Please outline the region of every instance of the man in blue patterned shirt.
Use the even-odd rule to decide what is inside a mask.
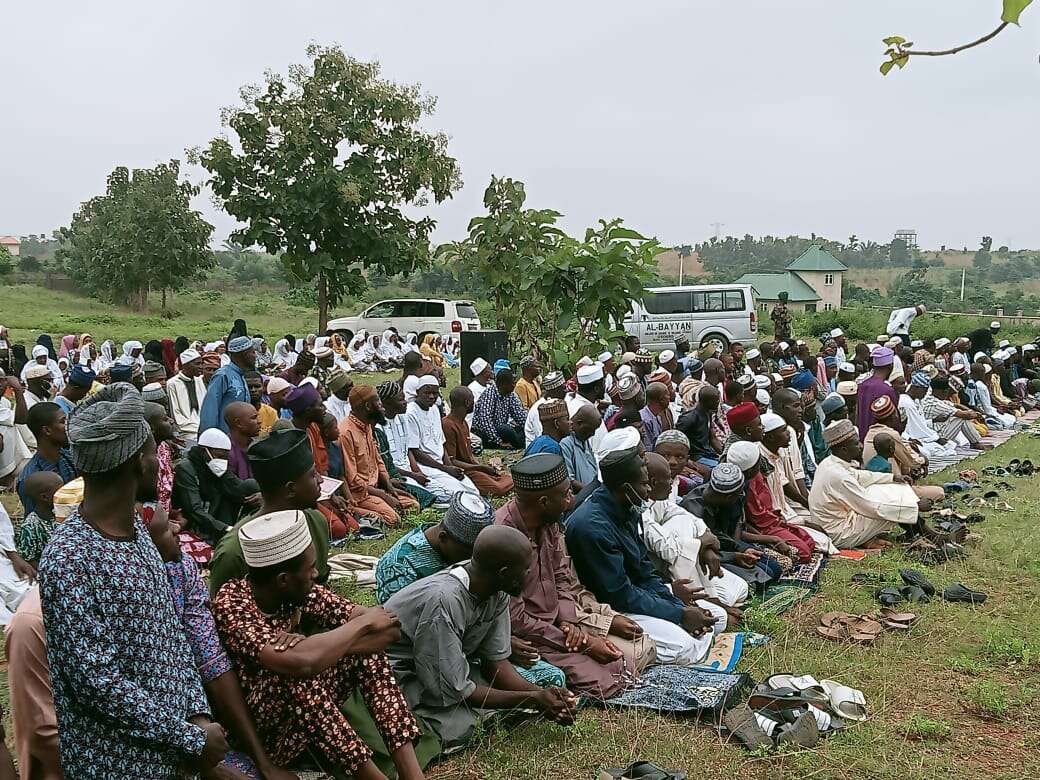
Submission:
[[[515,377],[510,369],[502,369],[495,375],[495,387],[485,389],[475,407],[472,426],[472,431],[479,436],[485,448],[492,449],[524,449],[525,439],[523,430],[526,420],[527,410],[515,392]]]
[[[71,416],[68,429],[75,465],[84,477],[84,499],[78,510],[57,528],[43,553],[39,573],[49,664],[58,723],[61,762],[65,777],[90,780],[116,777],[181,778],[185,770],[205,772],[219,763],[229,748],[221,726],[213,721],[192,652],[173,606],[165,565],[135,511],[135,500],[155,500],[157,470],[156,445],[143,415],[143,403],[137,390],[125,383],[116,383],[87,398]]]

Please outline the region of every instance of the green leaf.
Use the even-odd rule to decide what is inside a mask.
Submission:
[[[907,64],[909,60],[909,54],[905,54],[898,57],[896,57],[894,61],[899,67],[901,70]]]
[[[887,75],[892,68],[895,64],[894,60],[889,60],[882,63],[880,67],[880,71],[882,75]]]
[[[891,36],[883,39],[883,43],[888,46],[891,46],[905,43],[905,38],[898,36]]]
[[[1032,0],[1003,0],[1003,12],[1001,17],[1002,21],[1018,25],[1021,13],[1031,4]]]

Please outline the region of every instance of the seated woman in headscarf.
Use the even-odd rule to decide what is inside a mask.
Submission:
[[[334,365],[346,373],[352,372],[354,368],[349,359],[348,346],[342,334],[335,332],[329,338],[329,345],[332,349],[334,353]]]
[[[77,347],[78,337],[72,334],[68,334],[62,337],[61,344],[58,355],[60,357],[68,357],[69,352]]]
[[[226,341],[229,342],[234,338],[238,336],[248,336],[248,330],[244,319],[238,318],[240,319],[235,319]]]
[[[370,372],[375,370],[374,364],[367,360],[367,332],[363,329],[354,335],[348,346],[348,354],[350,362],[356,371],[366,371]]]
[[[268,347],[266,341],[263,336],[258,335],[253,338],[254,351],[256,355],[256,369],[263,372],[270,368],[274,360],[274,357]]]
[[[58,356],[55,350],[51,336],[48,334],[41,334],[37,339],[36,344],[45,347],[48,355],[50,359],[56,361]]]
[[[406,335],[404,341],[400,344],[401,348],[402,354],[406,354],[410,352],[420,352],[417,343],[417,333],[411,332]]]
[[[294,350],[295,344],[295,339],[288,335],[277,341],[275,345],[272,362],[273,367],[285,370],[293,366],[297,358],[297,354]]]
[[[104,341],[90,365],[97,375],[109,369],[115,362],[114,350],[115,346],[114,342],[110,339]]]
[[[427,334],[424,338],[419,350],[422,355],[430,360],[435,368],[443,368],[446,362],[444,357],[437,345],[438,337],[434,334]]]
[[[163,365],[163,352],[161,342],[154,339],[147,342],[144,347],[143,354],[145,362],[153,362]]]
[[[438,339],[438,346],[447,366],[453,368],[458,365],[458,361],[457,357],[458,349],[454,336],[450,334],[446,334]]]
[[[380,352],[382,345],[382,337],[378,334],[372,334],[367,338],[364,353],[366,358],[378,371],[385,372],[397,366],[385,354]]]
[[[394,330],[386,329],[378,340],[376,348],[376,354],[388,367],[395,368],[400,368],[403,360],[403,354],[401,350],[397,345],[398,336]]]
[[[45,345],[38,344],[33,347],[31,354],[33,358],[24,365],[20,374],[22,382],[25,383],[27,379],[26,374],[29,368],[35,365],[39,365],[46,366],[51,376],[55,391],[60,391],[64,386],[65,380],[58,364],[57,360],[50,358]]]
[[[133,366],[135,365],[143,367],[145,360],[142,355],[143,347],[141,341],[130,340],[123,343],[121,356],[114,361],[122,365]]]

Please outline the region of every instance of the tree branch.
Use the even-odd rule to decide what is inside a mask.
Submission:
[[[972,42],[946,50],[936,51],[924,51],[907,49],[904,53],[913,56],[942,56],[955,54],[960,52],[983,44],[994,38],[1004,30],[1008,26],[1009,22],[1002,22],[996,29],[984,36]]]

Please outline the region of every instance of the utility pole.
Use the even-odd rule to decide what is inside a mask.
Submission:
[[[962,302],[964,301],[965,283],[966,272],[966,268],[962,268],[962,276],[960,292],[960,301]]]
[[[714,229],[714,238],[719,241],[721,228],[725,226],[726,223],[716,222],[710,223]]]

